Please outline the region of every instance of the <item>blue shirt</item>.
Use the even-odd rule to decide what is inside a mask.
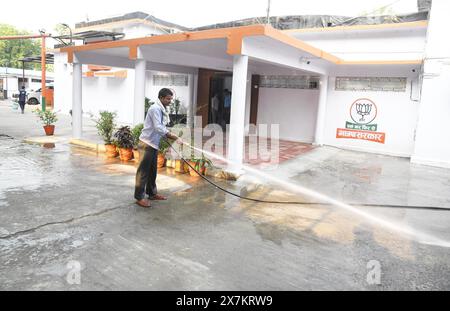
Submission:
[[[231,96],[229,95],[225,95],[224,102],[224,107],[226,108],[230,108],[231,106]]]
[[[143,142],[155,149],[159,151],[159,146],[161,138],[166,135],[170,131],[166,127],[163,122],[163,116],[164,114],[161,107],[157,104],[153,104],[148,110],[146,118],[144,122],[144,127],[140,136],[139,139]]]

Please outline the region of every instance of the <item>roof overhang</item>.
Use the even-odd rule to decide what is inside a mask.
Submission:
[[[359,32],[394,31],[404,29],[426,29],[428,26],[428,21],[424,20],[425,21],[420,21],[397,23],[380,24],[368,25],[360,25],[342,26],[315,28],[311,28],[293,29],[283,30],[283,32],[293,35],[298,34],[328,33],[345,32]]]
[[[75,55],[78,62],[129,68],[134,68],[134,59],[145,59],[150,63],[149,67],[153,69],[161,64],[174,66],[173,70],[182,70],[176,72],[190,72],[189,68],[198,67],[232,71],[233,55],[248,55],[251,61],[256,63],[287,68],[289,70],[298,70],[313,74],[326,74],[331,67],[343,65],[349,66],[356,65],[415,65],[422,62],[422,60],[394,60],[349,62],[315,47],[284,32],[267,25],[254,25],[249,26],[206,30],[163,35],[76,46],[63,47],[59,50],[68,54],[68,62],[73,63]]]

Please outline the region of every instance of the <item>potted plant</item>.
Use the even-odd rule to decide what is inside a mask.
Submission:
[[[168,151],[174,141],[170,139],[162,139],[160,143],[160,153],[165,156],[163,157],[166,159],[166,163],[167,167],[174,168],[176,172],[181,173],[185,173],[184,165],[184,161],[180,159],[173,159],[167,156]],[[183,135],[183,131],[180,130],[177,136],[180,137]]]
[[[202,159],[200,161],[200,171],[202,175],[206,175],[206,170],[213,167],[212,161],[208,158],[203,155],[205,154],[202,154]]]
[[[123,161],[128,161],[132,159],[133,157],[133,136],[131,130],[129,126],[123,126],[118,129],[114,136],[117,142],[117,147],[119,148],[119,152],[120,158]]]
[[[135,160],[139,160],[139,152],[138,150],[139,138],[142,132],[144,125],[142,124],[138,124],[132,129],[133,143],[133,156]]]
[[[196,177],[200,175],[198,174],[205,175],[206,171],[207,167],[212,167],[212,163],[210,159],[206,158],[202,152],[202,156],[203,157],[199,158],[192,157],[189,162],[188,169],[189,167],[189,174],[194,177]]]
[[[104,111],[100,111],[100,118],[97,120],[95,120],[98,133],[102,138],[104,142],[107,156],[109,158],[114,158],[118,156],[117,148],[113,141],[113,132],[116,126],[115,121],[117,114],[114,112]]]
[[[161,168],[165,166],[166,162],[166,154],[168,151],[170,147],[172,142],[169,142],[166,138],[162,138],[160,141],[160,143],[158,153],[158,158],[157,162],[158,164],[158,168]]]
[[[52,124],[54,123],[58,120],[56,115],[57,114],[49,110],[44,111],[38,110],[36,111],[40,119],[43,123],[44,125],[44,129],[47,136],[50,136],[54,134],[54,130],[55,126]]]

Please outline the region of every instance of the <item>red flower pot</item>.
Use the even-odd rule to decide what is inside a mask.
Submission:
[[[45,128],[44,129],[47,136],[51,136],[54,135],[54,131],[55,127],[54,125],[47,125],[43,127]]]

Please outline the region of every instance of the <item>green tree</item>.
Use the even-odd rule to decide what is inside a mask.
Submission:
[[[15,40],[0,40],[0,66],[7,67],[18,68],[22,68],[22,63],[20,59],[30,56],[40,55],[41,51],[41,44],[40,39],[17,39]],[[13,26],[5,24],[0,24],[0,36],[10,36],[29,35],[30,33],[26,31],[17,29]],[[25,69],[31,69],[40,70],[41,67],[40,64],[25,63]]]
[[[65,35],[70,35],[70,30],[66,27],[61,24],[58,24],[54,26],[54,29],[53,29],[56,34],[60,36]]]

